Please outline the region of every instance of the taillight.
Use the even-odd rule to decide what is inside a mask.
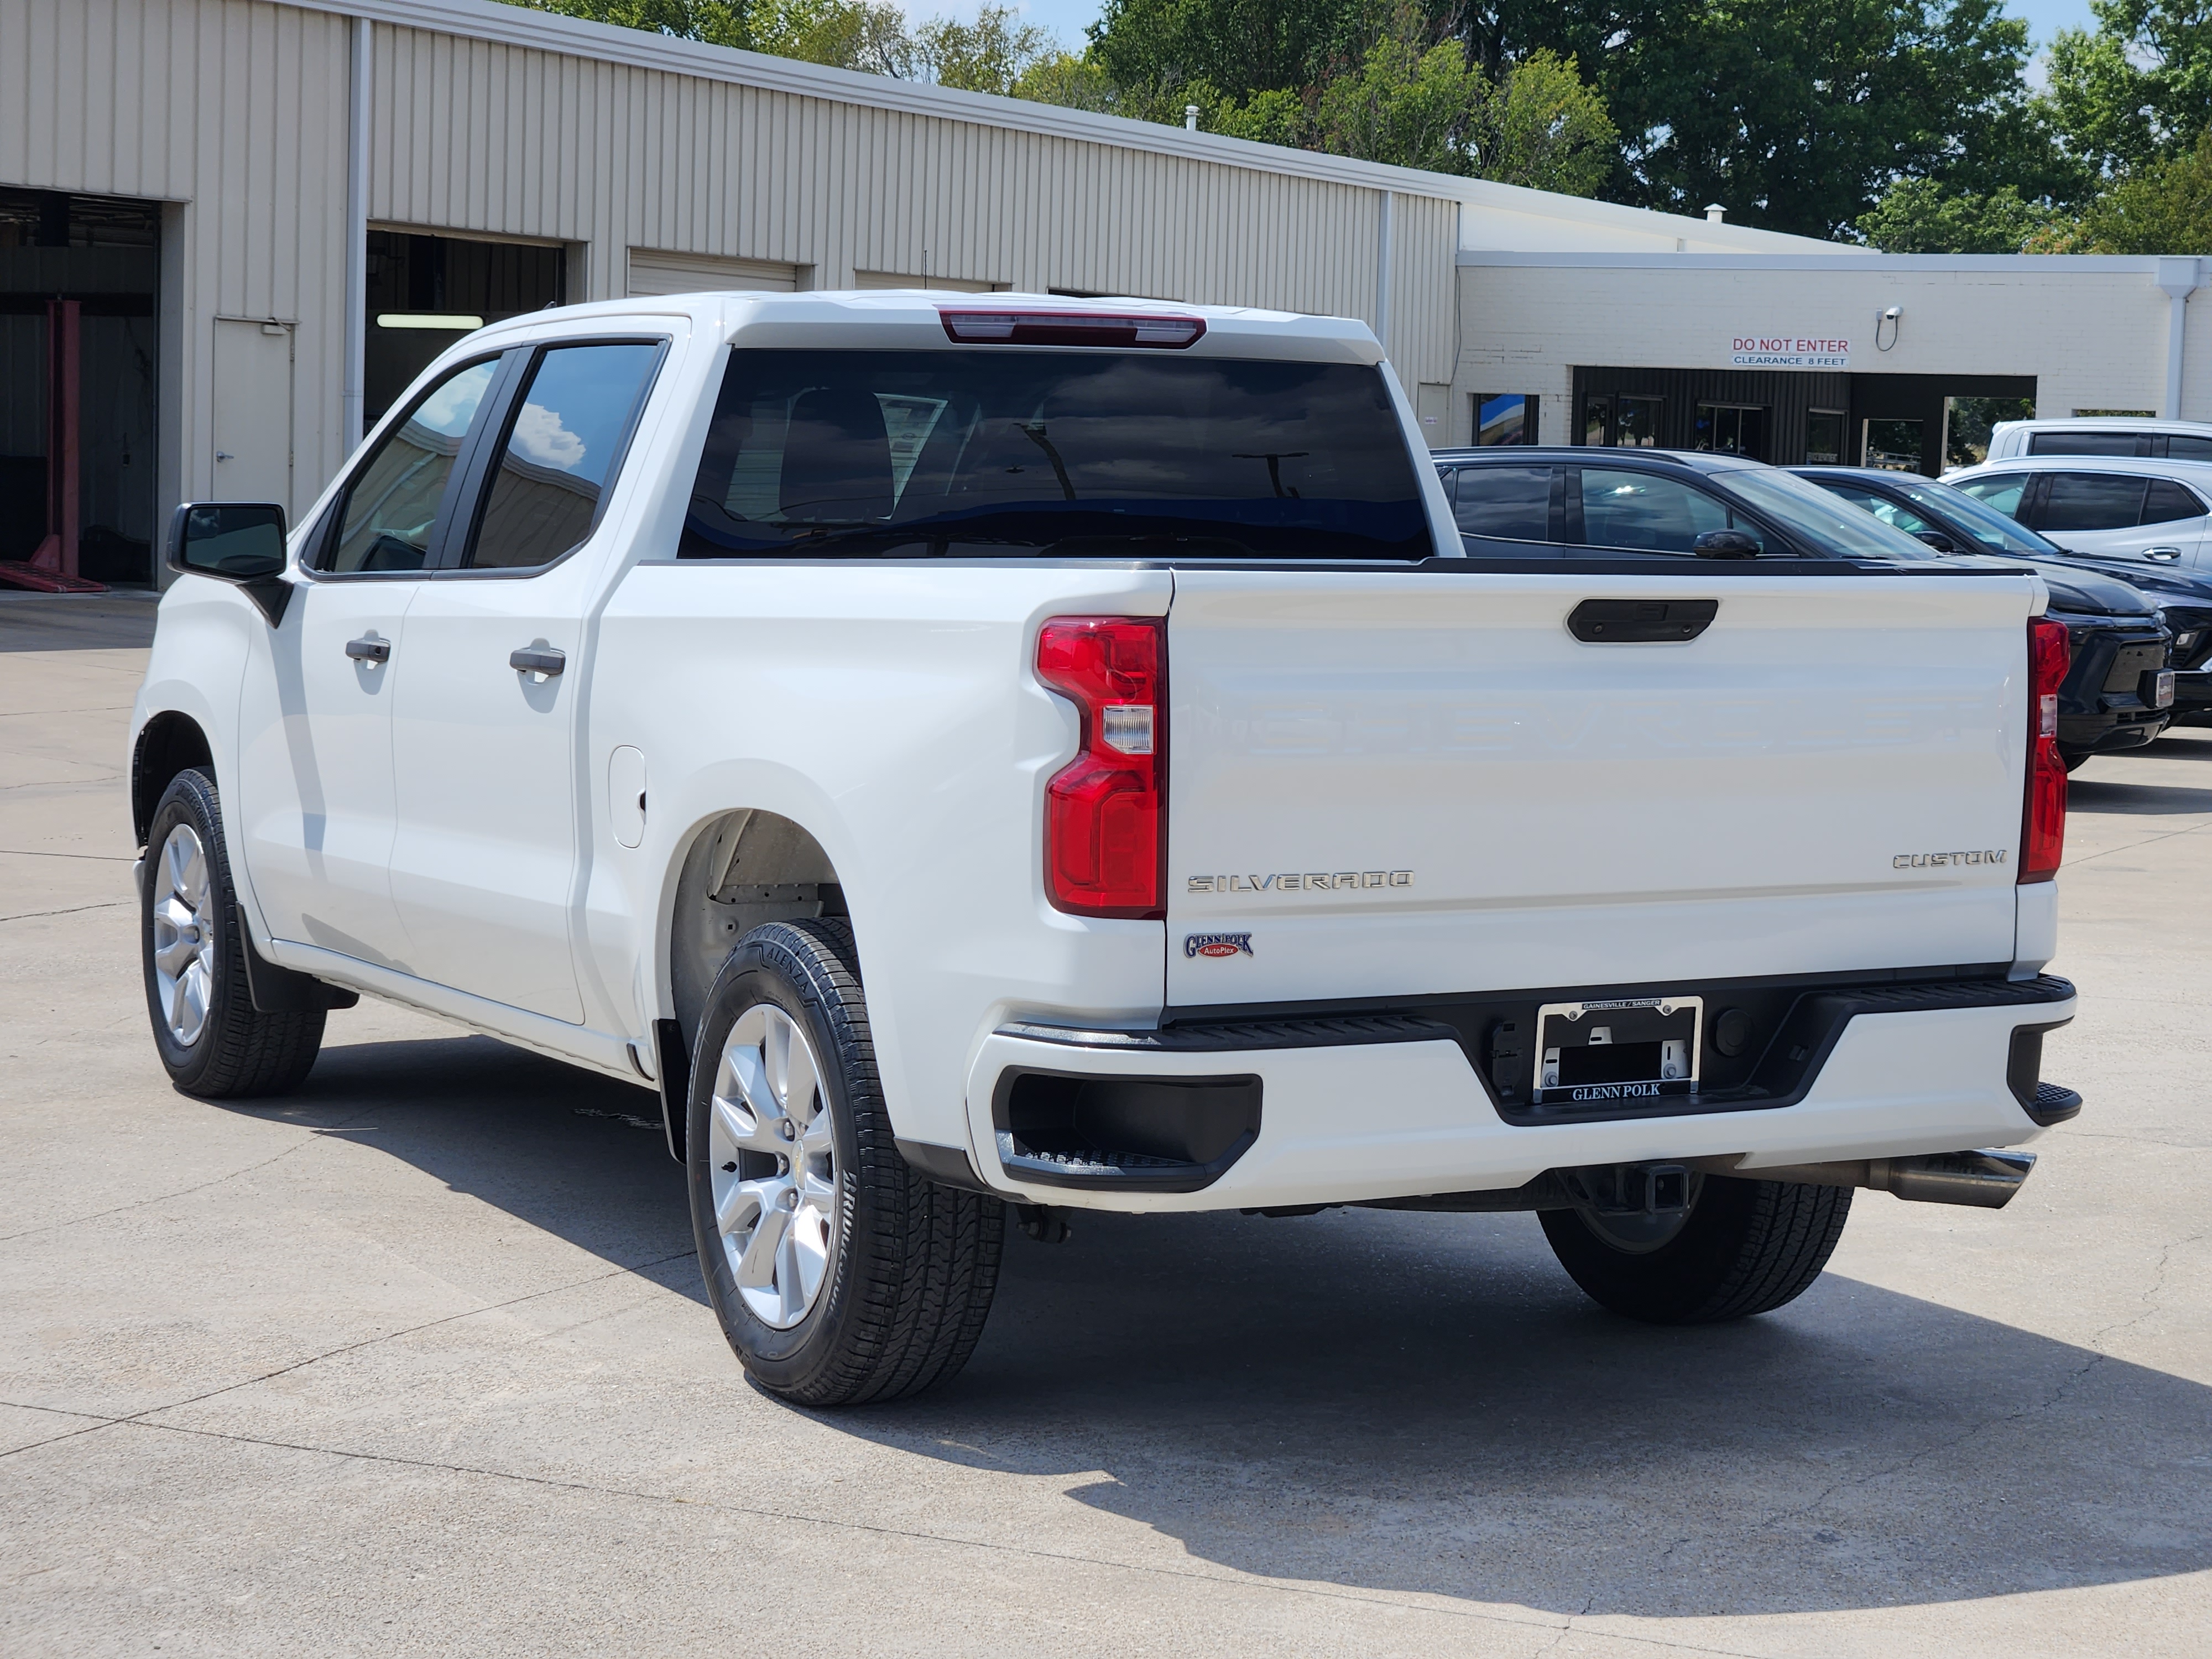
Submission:
[[[2069,665],[2069,633],[2063,623],[2048,617],[2034,617],[2028,623],[2029,744],[2018,880],[2021,884],[2052,879],[2062,863],[2067,799],[2067,773],[2057,746],[2059,693]]]
[[[1164,918],[1164,645],[1163,619],[1138,617],[1059,617],[1046,622],[1039,635],[1036,670],[1042,683],[1074,702],[1081,720],[1078,754],[1048,783],[1043,829],[1046,894],[1056,909],[1086,915],[1157,919]]]

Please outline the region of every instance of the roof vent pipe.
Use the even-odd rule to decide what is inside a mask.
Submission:
[[[1723,223],[1726,210],[1723,204],[1710,204],[1703,210],[1709,222],[1717,224]]]
[[[1186,131],[1194,131],[1198,130],[1200,106],[1195,104],[1187,104],[1184,110]]]

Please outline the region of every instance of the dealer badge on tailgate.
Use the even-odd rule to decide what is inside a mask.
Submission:
[[[1702,997],[1654,997],[1544,1005],[1538,1012],[1540,1062],[1531,1102],[1585,1104],[1644,1100],[1695,1092],[1701,1058]]]

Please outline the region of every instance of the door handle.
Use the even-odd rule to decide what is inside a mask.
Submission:
[[[513,670],[550,677],[560,675],[565,668],[565,653],[557,647],[527,647],[516,649],[510,653],[509,663]]]
[[[1716,618],[1719,602],[1712,599],[1651,600],[1594,599],[1583,599],[1568,616],[1567,629],[1572,636],[1583,643],[1603,644],[1676,642],[1698,638]]]
[[[2173,547],[2156,547],[2145,550],[2142,556],[2148,561],[2161,562],[2177,562],[2181,556],[2180,549]]]
[[[388,660],[391,649],[390,641],[373,637],[365,637],[348,641],[344,647],[345,653],[349,659],[373,664],[382,664]]]

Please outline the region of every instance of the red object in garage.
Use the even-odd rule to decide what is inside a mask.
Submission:
[[[58,299],[48,301],[47,535],[29,562],[0,561],[0,582],[40,591],[64,592],[106,592],[104,585],[79,575],[80,389],[80,301]]]

